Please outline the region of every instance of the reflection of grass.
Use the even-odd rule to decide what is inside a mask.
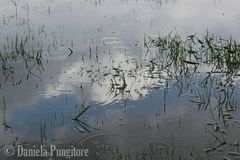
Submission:
[[[41,144],[43,144],[43,142],[47,140],[46,133],[46,123],[42,124],[41,122],[40,124],[40,136]]]
[[[74,120],[78,120],[83,114],[89,110],[91,106],[85,106],[87,107],[83,107],[82,111],[74,118],[72,119]]]
[[[86,123],[80,120],[80,119],[91,107],[91,105],[87,105],[86,107],[85,102],[85,100],[81,106],[81,110],[78,115],[73,118],[72,120],[76,122],[78,126],[75,128],[81,132],[83,132],[88,131],[86,132],[91,133],[90,129],[99,130],[96,128],[92,127]]]
[[[12,128],[7,124],[6,117],[6,110],[7,110],[5,98],[3,96],[3,108],[2,106],[3,114],[3,125],[7,131],[8,128]]]

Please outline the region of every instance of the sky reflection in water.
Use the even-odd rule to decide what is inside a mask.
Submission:
[[[240,15],[237,8],[239,3],[237,0],[225,1],[192,1],[188,0],[168,1],[122,1],[118,0],[110,1],[48,1],[18,1],[17,17],[15,20],[15,9],[12,3],[4,0],[0,2],[0,11],[4,16],[1,25],[1,37],[12,37],[17,34],[24,37],[30,31],[46,50],[51,43],[50,53],[44,52],[43,62],[44,70],[39,77],[32,76],[26,81],[26,66],[16,63],[17,72],[14,78],[5,83],[2,75],[0,79],[1,84],[0,97],[5,97],[7,106],[6,121],[11,128],[7,130],[2,125],[0,137],[1,144],[11,143],[15,137],[19,137],[19,142],[34,143],[83,143],[101,152],[97,145],[92,147],[90,141],[96,141],[107,145],[111,145],[112,149],[117,147],[124,153],[136,154],[144,152],[151,153],[151,146],[154,150],[153,157],[171,157],[170,151],[175,149],[175,159],[178,155],[187,156],[191,152],[201,157],[205,157],[203,150],[209,147],[208,139],[215,138],[206,131],[206,123],[212,121],[211,112],[201,110],[197,112],[198,106],[190,102],[188,96],[178,96],[179,90],[174,86],[172,81],[167,83],[167,76],[165,72],[161,73],[162,78],[155,79],[147,78],[149,67],[145,64],[153,58],[146,54],[143,44],[145,34],[154,36],[167,34],[173,31],[183,36],[196,33],[201,36],[207,31],[225,37],[231,35],[235,39],[239,39],[240,35],[238,19]],[[120,68],[126,73],[127,89],[131,90],[131,94],[125,94],[121,95],[121,91],[110,92],[111,81],[116,73],[113,67]],[[80,118],[82,125],[72,120],[81,110],[81,106],[85,106],[91,105],[90,109]],[[238,122],[228,135],[229,141],[239,141],[237,134]],[[40,127],[46,125],[46,138],[41,141]],[[20,86],[12,87],[12,81],[24,79]],[[219,158],[223,153],[216,153],[215,158]],[[133,69],[135,77],[128,76]],[[69,47],[74,53],[69,57],[70,52]],[[193,82],[202,79],[198,77]],[[197,149],[192,151],[193,145]],[[239,115],[235,112],[237,120]],[[1,120],[4,114],[0,114]],[[160,155],[157,150],[161,150]]]

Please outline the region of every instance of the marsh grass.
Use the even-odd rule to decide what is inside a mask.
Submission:
[[[212,126],[206,131],[216,140],[210,141],[209,147],[204,150],[207,154],[225,147],[226,151],[227,145],[232,142],[228,142],[226,133],[232,131],[227,129],[236,122],[235,113],[239,104],[238,93],[239,95],[238,87],[240,64],[240,42],[234,40],[230,37],[225,39],[214,35],[208,32],[200,38],[196,34],[188,36],[184,39],[178,35],[174,35],[170,34],[166,36],[160,36],[157,38],[149,38],[147,42],[145,37],[145,44],[147,48],[147,54],[152,54],[152,50],[156,52],[156,56],[154,59],[156,66],[160,66],[162,70],[166,71],[168,76],[172,78],[173,85],[179,89],[179,97],[183,96],[188,97],[190,102],[198,106],[198,111],[202,110],[206,111],[208,108],[215,123],[207,123],[208,126]],[[201,68],[207,66],[205,70]]]
[[[183,38],[177,34],[173,35],[172,33],[166,36],[160,36],[156,38],[144,36],[144,46],[146,49],[146,54],[144,59],[138,59],[134,57],[130,57],[126,54],[122,57],[123,59],[120,63],[111,52],[103,54],[109,54],[109,63],[102,67],[101,61],[103,60],[96,58],[92,58],[94,53],[90,46],[89,49],[90,56],[88,61],[82,60],[84,64],[97,61],[97,66],[82,67],[81,76],[90,77],[91,85],[96,84],[107,87],[108,91],[107,95],[111,96],[113,100],[120,97],[126,100],[127,99],[132,99],[132,95],[138,94],[140,98],[145,94],[158,89],[164,89],[164,111],[166,111],[167,105],[167,92],[169,87],[177,87],[179,90],[179,96],[184,95],[188,95],[189,101],[198,105],[198,111],[210,109],[216,110],[223,107],[225,111],[235,110],[237,105],[239,104],[236,98],[236,92],[233,88],[237,85],[237,81],[239,76],[240,62],[240,43],[234,40],[230,37],[225,39],[214,35],[208,32],[200,38],[195,34]],[[96,48],[96,57],[101,57],[98,52]],[[141,86],[139,88],[137,82],[141,82]],[[229,94],[232,90],[233,94]],[[216,104],[215,106],[211,104]]]
[[[2,50],[0,50],[0,71],[4,76],[6,81],[10,76],[14,76],[16,72],[16,63],[20,62],[24,64],[26,69],[28,73],[27,76],[27,80],[31,74],[38,77],[34,70],[36,70],[40,72],[44,70],[44,67],[42,63],[42,59],[43,49],[42,51],[43,46],[38,42],[35,47],[34,42],[33,40],[32,42],[32,37],[27,36],[25,37],[20,37],[17,35],[13,38],[8,37],[2,47]],[[17,83],[15,84],[19,84],[21,83]]]
[[[207,154],[222,149],[229,151],[228,145],[235,142],[228,140],[228,133],[231,132],[231,126],[235,124],[236,118],[235,114],[240,101],[237,96],[239,92],[238,87],[240,64],[240,43],[234,40],[230,37],[225,39],[214,35],[207,32],[206,34],[199,38],[197,35],[191,35],[184,38],[177,35],[170,34],[166,36],[161,36],[157,38],[144,37],[144,46],[146,49],[145,57],[141,60],[125,55],[123,60],[119,63],[117,58],[109,51],[108,62],[105,66],[101,66],[101,52],[97,52],[95,60],[93,50],[87,47],[86,52],[90,54],[89,58],[84,59],[82,55],[82,63],[87,64],[93,61],[98,67],[93,67],[86,65],[86,68],[82,67],[80,76],[85,76],[89,78],[91,85],[98,85],[102,87],[107,87],[108,91],[107,95],[113,99],[122,100],[124,108],[128,108],[127,106],[130,101],[134,101],[131,95],[138,94],[141,99],[148,94],[157,90],[162,90],[163,101],[161,106],[165,115],[167,112],[169,99],[169,89],[174,88],[179,90],[178,98],[186,98],[189,102],[190,106],[196,107],[198,112],[209,111],[212,120],[205,124],[210,138],[209,145],[204,151]],[[79,132],[86,132],[90,133],[92,128],[82,121],[83,116],[89,111],[90,107],[84,103],[78,115],[74,116],[73,120],[77,123]],[[176,155],[173,145],[173,150],[168,153],[170,157]],[[84,90],[81,83],[80,89],[82,94]],[[137,88],[138,84],[142,87]]]
[[[216,36],[208,32],[201,38],[199,38],[195,35],[191,35],[186,37],[186,39],[182,39],[179,35],[174,35],[170,34],[166,36],[160,36],[155,39],[149,38],[148,46],[153,46],[157,47],[159,54],[160,58],[166,62],[164,67],[168,67],[172,66],[177,73],[186,73],[192,70],[194,73],[199,66],[204,64],[212,67],[208,74],[219,73],[224,73],[230,78],[233,76],[238,76],[238,72],[240,68],[240,43],[232,39],[232,37],[224,39],[224,38]]]
[[[175,84],[180,90],[179,95],[189,90],[188,97],[190,97],[189,101],[194,103],[199,106],[198,110],[202,109],[205,110],[209,108],[212,114],[212,110],[218,110],[218,117],[222,117],[224,122],[228,121],[233,116],[223,116],[226,115],[231,115],[229,112],[235,111],[239,103],[236,96],[237,92],[235,89],[238,79],[240,66],[240,43],[232,39],[233,38],[225,39],[221,38],[207,32],[208,33],[201,38],[199,38],[195,35],[190,35],[184,40],[179,36],[170,34],[164,37],[159,37],[156,39],[150,39],[150,45],[156,47],[158,51],[158,64],[161,64],[163,69],[167,70],[169,75],[175,79]],[[207,66],[207,71],[201,71],[201,66]],[[199,77],[197,82],[192,78],[195,76]],[[214,107],[213,104],[217,104]]]
[[[146,50],[144,60],[135,59],[126,55],[124,61],[119,63],[109,50],[109,63],[107,67],[98,66],[98,69],[86,69],[86,73],[91,79],[92,83],[98,83],[102,86],[105,84],[98,82],[104,80],[108,82],[105,86],[108,88],[108,94],[112,99],[121,97],[125,109],[129,100],[133,100],[131,95],[138,94],[142,98],[147,89],[148,94],[162,88],[163,101],[162,105],[164,114],[167,114],[167,106],[169,99],[168,90],[175,87],[179,90],[178,98],[182,98],[186,97],[192,106],[197,106],[197,112],[209,110],[213,122],[206,122],[207,132],[213,140],[209,140],[209,146],[203,151],[208,154],[223,148],[228,151],[228,145],[235,142],[228,141],[227,133],[231,131],[231,127],[236,121],[235,113],[239,104],[239,100],[237,96],[239,92],[238,87],[240,64],[240,43],[230,38],[224,39],[208,32],[200,38],[196,35],[191,35],[183,38],[178,35],[170,34],[166,36],[160,36],[157,38],[153,38],[145,36],[144,41],[144,46]],[[77,120],[86,113],[89,108],[85,107],[73,120]],[[144,85],[139,88],[132,87],[142,80]],[[175,154],[174,148],[172,153],[168,153],[170,157]],[[98,59],[96,64],[101,65],[101,59]],[[90,55],[93,56],[93,52],[89,49]],[[89,57],[91,61],[97,60]],[[80,126],[83,130],[88,131]],[[161,81],[165,83],[158,83]]]

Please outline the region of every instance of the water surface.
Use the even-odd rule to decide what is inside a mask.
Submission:
[[[17,42],[16,37],[24,39],[27,37],[27,47],[31,52],[33,48],[42,53],[41,65],[34,65],[39,61],[29,59],[29,67],[21,60],[7,63],[16,71],[9,77],[0,72],[0,104],[7,107],[2,107],[0,117],[2,124],[0,128],[0,146],[13,143],[22,144],[51,144],[64,145],[71,144],[87,146],[90,150],[90,159],[119,159],[123,158],[130,159],[218,159],[235,157],[239,156],[239,113],[236,108],[233,114],[235,119],[226,125],[223,119],[218,117],[218,110],[204,109],[199,109],[199,105],[191,101],[189,94],[198,91],[207,95],[211,89],[197,85],[206,77],[206,73],[211,66],[199,66],[200,73],[195,73],[188,77],[183,76],[180,80],[182,87],[177,86],[177,80],[173,79],[165,70],[160,72],[155,68],[151,73],[151,60],[156,57],[156,47],[148,51],[143,41],[149,36],[154,37],[171,33],[176,33],[183,37],[196,34],[200,37],[205,35],[207,31],[218,36],[239,40],[240,34],[238,19],[240,15],[238,8],[240,2],[236,0],[225,1],[192,0],[127,0],[106,0],[102,1],[88,0],[66,0],[40,0],[36,1],[26,0],[16,1],[16,6],[11,1],[3,0],[0,4],[1,22],[0,20],[1,53],[6,48],[11,50],[13,44]],[[234,100],[238,101],[238,77],[234,83]],[[81,112],[89,106],[88,110],[78,117]],[[215,106],[217,102],[213,100],[210,105]],[[221,142],[226,142],[226,145],[220,146]],[[220,81],[216,75],[216,82]],[[118,85],[112,85],[117,81]],[[210,152],[211,148],[217,148]],[[193,84],[186,88],[189,83]],[[233,86],[229,86],[230,91]]]

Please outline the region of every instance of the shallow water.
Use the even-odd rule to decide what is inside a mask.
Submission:
[[[36,1],[26,0],[16,1],[17,6],[6,0],[2,0],[0,4],[0,12],[2,16],[0,23],[1,46],[9,45],[8,38],[14,40],[16,36],[21,37],[29,36],[31,41],[28,45],[34,48],[43,47],[43,68],[33,68],[30,76],[25,64],[21,62],[13,62],[12,64],[16,70],[15,74],[7,79],[1,72],[0,81],[1,85],[0,94],[0,103],[3,107],[6,102],[6,109],[1,109],[0,120],[10,126],[0,125],[0,146],[13,143],[20,144],[35,144],[80,145],[87,146],[90,151],[90,159],[131,159],[215,159],[237,157],[237,154],[232,155],[228,152],[239,152],[239,115],[236,109],[233,120],[225,127],[221,118],[217,118],[218,111],[198,109],[198,104],[191,102],[188,94],[190,90],[206,91],[204,87],[195,85],[182,89],[184,94],[179,96],[181,89],[175,85],[176,80],[170,80],[166,72],[162,72],[158,78],[150,78],[148,62],[155,56],[154,52],[147,54],[144,45],[144,36],[150,36],[155,37],[173,32],[183,36],[195,34],[202,36],[206,31],[224,37],[231,36],[238,41],[240,35],[240,25],[238,21],[240,14],[238,7],[240,3],[238,0],[212,0],[200,0],[196,1],[186,0],[137,0],[107,0],[101,1],[87,0],[40,0]],[[196,83],[204,78],[204,73],[209,70],[208,66],[201,66],[200,69],[203,74],[194,74],[190,80],[182,78],[182,82]],[[118,81],[120,88],[124,83],[122,76],[127,83],[126,92],[118,88],[111,88],[112,80]],[[228,143],[207,154],[206,149],[215,147],[219,145],[219,139]],[[76,120],[72,120],[87,106],[91,107]],[[236,79],[234,97],[238,102],[238,82]],[[224,134],[216,132],[216,127],[224,130]],[[212,106],[218,103],[213,101]]]

